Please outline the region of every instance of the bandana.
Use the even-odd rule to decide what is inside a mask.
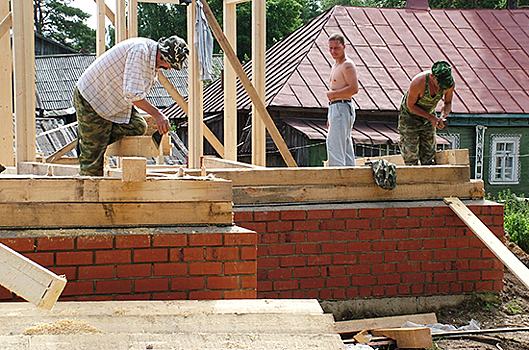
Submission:
[[[449,63],[445,61],[439,60],[441,61],[436,61],[433,65],[431,70],[433,75],[437,80],[439,86],[441,90],[447,90],[454,85],[454,80],[451,73],[451,67]]]
[[[177,36],[172,36],[168,38],[163,38],[159,39],[158,43],[158,47],[160,51],[162,57],[172,68],[177,70],[181,70],[189,52],[188,48],[185,41]]]

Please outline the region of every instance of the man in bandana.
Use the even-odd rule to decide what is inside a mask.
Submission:
[[[145,38],[132,38],[119,43],[95,60],[82,75],[77,83],[74,95],[74,104],[77,113],[78,127],[78,137],[77,150],[80,166],[80,175],[93,176],[102,176],[104,156],[107,146],[126,136],[144,135],[147,127],[145,120],[140,115],[136,108],[142,109],[153,117],[161,134],[167,133],[171,128],[166,116],[145,98],[156,82],[159,69],[181,69],[189,51],[184,39],[174,36],[156,41]]]
[[[418,165],[419,161],[423,165],[431,165],[435,164],[436,141],[435,137],[436,129],[444,129],[446,118],[451,111],[452,101],[455,85],[451,72],[451,65],[445,61],[436,61],[433,65],[431,70],[419,73],[412,80],[409,89],[403,97],[399,113],[399,123],[398,128],[400,135],[399,147],[406,165]],[[443,100],[440,117],[436,115],[435,110],[440,100]]]

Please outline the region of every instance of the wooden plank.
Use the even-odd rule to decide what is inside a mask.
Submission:
[[[364,166],[367,162],[376,160],[380,159],[384,159],[398,166],[405,166],[404,160],[403,159],[401,155],[397,155],[393,155],[377,157],[373,157],[357,158],[355,160],[355,165],[358,166]]]
[[[237,161],[237,144],[238,140],[237,133],[237,106],[236,83],[236,74],[229,62],[228,58],[225,53],[223,56],[224,68],[223,80],[224,94],[224,138],[225,152],[223,158],[233,161]],[[226,1],[223,1],[223,27],[226,38],[236,54],[236,38],[237,34],[236,13],[236,4],[230,4]]]
[[[212,168],[213,169],[238,169],[240,170],[244,168],[249,169],[267,169],[264,167],[256,166],[251,164],[224,159],[220,159],[215,157],[203,157],[202,164],[208,169]]]
[[[375,318],[363,319],[335,322],[335,329],[340,335],[353,334],[365,330],[369,330],[383,328],[397,328],[402,326],[407,321],[413,322],[417,324],[424,324],[424,325],[437,323],[437,318],[435,313],[425,313],[423,314],[417,314]]]
[[[152,203],[138,202],[136,203],[0,203],[0,227],[10,228],[31,227],[108,227],[120,226],[125,227],[194,224],[233,224],[232,202],[180,202]]]
[[[204,11],[209,25],[216,38],[231,64],[242,84],[259,113],[262,117],[268,131],[273,140],[280,152],[287,166],[292,167],[296,167],[297,165],[280,133],[268,112],[264,103],[260,98],[258,93],[250,80],[244,71],[242,66],[228,40],[222,31],[217,21],[206,0],[202,0]]]
[[[12,26],[12,16],[11,12],[8,12],[5,16],[0,23],[0,38],[3,38],[4,35],[9,32]],[[4,11],[2,11],[1,13],[0,11],[0,16],[3,16]]]
[[[469,153],[468,149],[454,149],[456,150],[451,150],[437,151],[435,159],[438,165],[444,164],[459,165],[469,165]]]
[[[88,177],[66,178],[53,177],[23,178],[16,177],[10,178],[1,177],[0,182],[0,203],[36,203],[73,202],[86,203],[93,202],[102,203],[127,202],[223,202],[232,200],[231,182],[220,179],[203,179],[183,178],[179,179],[149,178],[144,182],[134,183],[125,183],[119,178]]]
[[[66,284],[66,278],[55,274],[6,246],[0,243],[0,272],[0,284],[17,295],[43,309],[51,310]]]
[[[45,161],[47,163],[54,163],[64,155],[71,151],[76,147],[77,143],[77,139],[75,139],[56,152],[46,158]]]
[[[234,5],[245,2],[250,1],[252,0],[224,0],[224,3],[228,5]]]
[[[109,156],[134,157],[156,157],[160,154],[158,149],[150,136],[126,136],[107,147],[106,155]],[[163,155],[170,155],[171,148],[170,147],[170,139],[166,135],[162,138],[163,148]]]
[[[125,157],[122,161],[122,181],[127,182],[146,182],[146,167],[147,163],[145,158],[133,157]]]
[[[128,24],[128,38],[133,38],[138,36],[138,25],[137,21],[138,9],[137,0],[128,0],[128,18],[127,16]]]
[[[420,348],[420,349],[433,347],[433,345],[430,328],[424,327],[415,327],[413,328],[406,328],[384,329],[374,330],[370,333],[374,336],[385,336],[392,339],[396,340],[397,346],[399,348]]]
[[[265,60],[266,54],[266,7],[265,0],[252,0],[252,81],[257,93],[257,97],[262,101],[266,99],[265,82],[265,73],[266,64]],[[266,128],[264,120],[265,116],[261,115],[261,111],[255,103],[252,103],[252,129],[251,133],[252,147],[252,164],[262,166],[266,166]]]
[[[115,15],[111,9],[106,5],[104,5],[104,12],[103,10],[104,16],[105,16],[109,19],[112,24],[115,25]],[[98,0],[94,0],[94,2],[98,3]],[[104,3],[104,0],[103,1]]]
[[[3,18],[0,28],[0,80],[2,83],[0,86],[0,164],[9,167],[15,166],[15,162],[13,142],[13,119],[12,70],[12,60],[11,39],[9,34],[12,23],[12,15],[9,9],[9,0],[0,0],[0,18]]]
[[[358,201],[412,199],[441,198],[458,193],[460,197],[474,197],[477,193],[484,197],[483,180],[473,180],[469,182],[418,184],[401,184],[391,191],[382,189],[375,185],[303,185],[281,186],[255,186],[233,187],[233,200],[235,204],[268,203],[324,202]]]
[[[17,173],[21,175],[43,175],[66,176],[74,176],[79,174],[79,167],[77,158],[73,158],[77,163],[77,165],[59,164],[53,164],[34,162],[21,162],[17,164]]]
[[[97,4],[97,17],[96,40],[96,57],[101,56],[105,51],[105,11],[106,9],[105,0],[95,0]]]
[[[125,0],[116,0],[116,9],[115,36],[116,44],[127,39],[126,26],[126,7]]]
[[[503,244],[465,205],[458,197],[449,197],[444,199],[444,200],[456,214],[492,252],[503,264],[507,266],[520,281],[529,289],[529,269]]]

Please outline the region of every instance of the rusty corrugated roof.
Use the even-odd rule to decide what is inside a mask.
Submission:
[[[347,53],[357,65],[360,89],[354,99],[357,109],[371,111],[396,111],[413,76],[423,70],[429,69],[434,61],[440,59],[448,60],[453,65],[456,84],[456,94],[452,108],[453,113],[470,114],[510,114],[529,113],[529,10],[451,9],[414,10],[408,9],[335,6],[268,49],[266,55],[266,103],[268,107],[327,108],[326,94],[332,59],[328,51],[327,39],[333,32],[342,32],[346,38]],[[223,106],[221,81],[216,81],[204,90],[204,114],[221,113]],[[238,109],[250,109],[251,103],[239,82],[237,91]],[[177,106],[167,110],[170,115],[182,115]],[[251,71],[251,61],[244,66],[247,73]]]

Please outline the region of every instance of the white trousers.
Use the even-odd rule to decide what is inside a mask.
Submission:
[[[336,103],[329,106],[328,111],[328,118],[329,126],[326,143],[327,147],[328,162],[328,166],[355,166],[355,158],[352,140],[351,133],[355,119],[355,110],[352,101],[348,103]]]

